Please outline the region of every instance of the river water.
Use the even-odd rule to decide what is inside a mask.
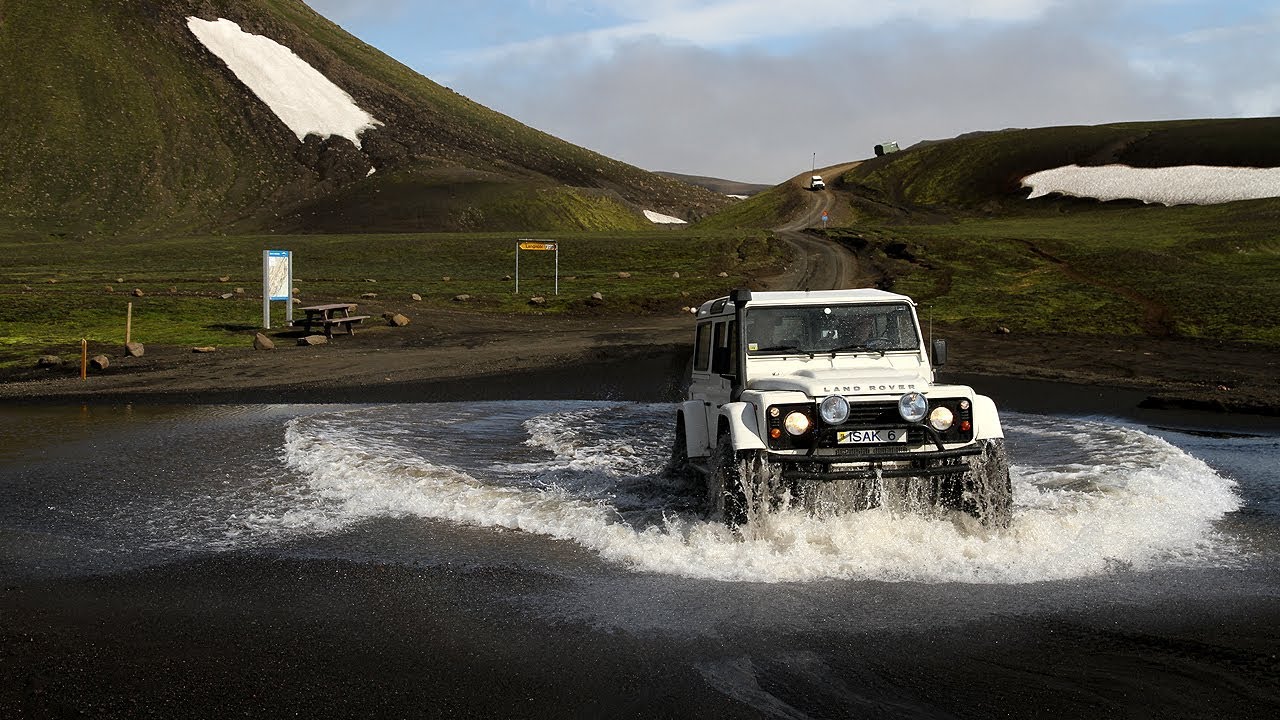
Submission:
[[[294,540],[360,532],[360,554],[380,546],[376,521],[394,518],[524,532],[587,549],[621,573],[648,573],[725,581],[775,582],[853,580],[1014,584],[1176,568],[1238,567],[1277,553],[1276,529],[1280,519],[1280,436],[1263,433],[1213,433],[1141,426],[1115,420],[1006,413],[1003,419],[1013,464],[1015,517],[1008,531],[983,532],[951,520],[892,513],[883,509],[818,519],[796,510],[770,517],[743,540],[700,513],[701,488],[683,486],[660,474],[670,443],[672,405],[563,400],[359,406],[271,406],[40,408],[6,413],[0,423],[0,476],[9,499],[0,509],[5,564],[16,574],[102,571],[156,563],[195,553],[288,547]],[[425,560],[397,542],[386,542],[385,560]],[[506,536],[495,533],[491,541],[499,552]]]
[[[1227,432],[1204,423],[1147,422],[1092,416],[1003,412],[1014,486],[1014,520],[1007,530],[988,532],[948,519],[875,510],[818,519],[799,511],[776,514],[741,538],[700,514],[701,490],[662,476],[675,406],[667,403],[563,400],[352,405],[10,407],[0,414],[0,571],[22,663],[0,669],[14,687],[52,683],[59,697],[86,695],[110,716],[175,692],[151,679],[178,672],[187,691],[208,685],[209,711],[239,694],[242,711],[335,714],[337,691],[358,710],[383,701],[383,712],[402,714],[443,693],[472,712],[523,715],[561,714],[565,697],[577,697],[576,714],[778,717],[982,717],[993,711],[1077,718],[1081,713],[1252,716],[1280,700],[1275,623],[1280,586],[1280,429],[1265,422]],[[397,696],[375,690],[404,668],[458,675],[442,685],[407,677]],[[229,676],[203,658],[227,637],[245,647]],[[106,656],[83,661],[84,648],[118,646],[141,657],[132,675]],[[381,652],[333,666],[352,645],[377,644]],[[639,686],[659,695],[644,706],[618,704]],[[487,649],[442,661],[440,643]],[[498,669],[509,676],[501,690],[479,680]],[[283,642],[303,645],[286,663],[275,649]],[[326,677],[328,690],[303,690],[308,677]],[[288,672],[301,684],[263,686]],[[46,667],[34,680],[15,667]],[[19,703],[1,687],[0,706]]]

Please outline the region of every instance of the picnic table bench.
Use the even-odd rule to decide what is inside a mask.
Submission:
[[[353,315],[349,313],[358,306],[354,303],[332,303],[298,308],[306,314],[305,318],[294,320],[291,324],[296,327],[301,326],[310,334],[315,326],[322,328],[326,337],[332,338],[334,327],[345,328],[347,334],[354,334],[354,325],[371,316],[365,315]]]

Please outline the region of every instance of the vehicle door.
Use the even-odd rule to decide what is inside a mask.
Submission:
[[[714,443],[718,428],[719,408],[731,400],[737,365],[737,351],[736,324],[731,317],[719,317],[700,323],[697,330],[695,353],[689,399],[702,401],[705,412],[705,420],[709,439]]]

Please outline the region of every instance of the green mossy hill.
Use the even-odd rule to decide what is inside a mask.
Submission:
[[[903,151],[867,160],[840,178],[839,188],[849,193],[855,211],[861,216],[885,217],[925,209],[1000,211],[1024,209],[1029,190],[1021,186],[1021,179],[1034,172],[1074,164],[1085,166],[1121,164],[1137,167],[1160,167],[1186,165],[1280,167],[1280,118],[1251,118],[1127,123],[1095,126],[1069,126],[973,133],[950,140],[921,143]],[[1061,201],[1060,197],[1036,201],[1043,205]]]
[[[327,231],[330,219],[340,228],[380,229],[384,217],[389,227],[419,231],[506,228],[518,218],[541,223],[525,229],[632,228],[642,221],[641,210],[648,209],[695,220],[729,204],[723,196],[626,165],[520,124],[429,80],[355,38],[296,0],[69,0],[59,3],[0,0],[0,124],[0,233],[88,236],[93,234],[272,230]],[[189,15],[212,21],[223,17],[286,46],[342,88],[384,125],[362,133],[360,149],[346,139],[309,136],[304,144],[188,30]],[[401,203],[380,202],[378,212],[362,209],[362,200],[392,184]],[[473,201],[489,201],[467,214],[456,210],[461,194]],[[441,189],[454,182],[483,188],[453,195]],[[331,205],[342,211],[316,212]]]

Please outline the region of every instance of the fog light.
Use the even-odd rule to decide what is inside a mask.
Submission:
[[[900,397],[898,404],[898,410],[901,417],[908,422],[913,423],[918,423],[923,420],[928,412],[928,402],[924,395],[918,392],[909,392]]]
[[[829,425],[838,425],[843,423],[848,419],[850,412],[850,407],[848,402],[844,397],[837,395],[826,397],[819,405],[819,415],[824,422]]]
[[[954,415],[946,406],[939,406],[932,411],[929,415],[929,422],[930,426],[939,431],[945,431],[951,427],[954,421]]]
[[[795,411],[788,414],[784,421],[785,428],[792,436],[799,436],[808,432],[811,427],[811,420],[804,412]]]

